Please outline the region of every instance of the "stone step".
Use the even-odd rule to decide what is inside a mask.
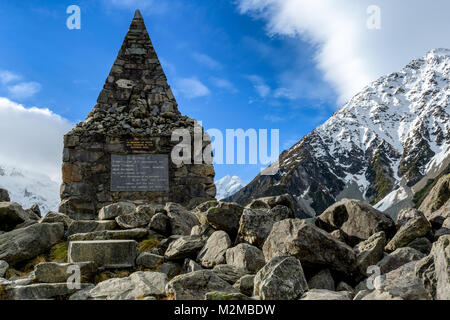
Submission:
[[[69,263],[91,261],[95,262],[99,268],[123,268],[134,267],[138,252],[138,243],[133,240],[103,240],[99,241],[73,241],[69,243],[69,248],[68,255]]]

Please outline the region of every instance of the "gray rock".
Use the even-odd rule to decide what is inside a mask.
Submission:
[[[85,288],[80,290],[73,294],[69,297],[69,300],[80,301],[89,300],[90,298],[90,291],[96,286],[93,284],[88,284]]]
[[[29,212],[25,211],[19,204],[10,202],[0,202],[0,231],[8,232],[29,221],[30,220],[37,220],[32,218]]]
[[[81,220],[73,221],[68,228],[67,232],[67,236],[70,236],[76,234],[90,233],[93,232],[109,230],[114,230],[118,227],[115,221],[109,221],[107,220],[103,221]]]
[[[352,276],[359,273],[356,266],[356,256],[353,250],[344,243],[334,238],[326,232],[307,222],[299,219],[288,219],[275,224],[263,247],[263,251],[266,261],[268,261],[277,256],[293,256],[299,259],[304,267],[318,268],[326,266],[332,270],[342,273],[348,276]]]
[[[35,267],[34,272],[35,276],[34,281],[40,283],[64,283],[75,273],[69,268],[78,267],[80,271],[81,281],[83,283],[90,283],[94,276],[97,271],[97,268],[94,262],[66,263],[43,262],[45,263],[40,263]]]
[[[399,229],[409,221],[409,220],[421,217],[425,217],[423,213],[420,211],[416,209],[412,208],[406,208],[402,210],[401,210],[397,217],[396,222],[397,229]]]
[[[393,299],[412,300],[430,300],[431,298],[429,294],[423,285],[421,280],[415,275],[415,267],[418,261],[412,261],[386,274],[384,281],[382,281],[380,287],[376,290],[362,298],[362,300],[389,300]]]
[[[284,206],[279,206],[272,209],[245,209],[241,217],[238,234],[237,242],[246,242],[258,247],[262,247],[267,237],[271,231],[274,223],[293,217],[293,214],[290,209]]]
[[[235,300],[241,300],[239,301],[246,300],[251,300],[250,298],[245,295],[241,293],[235,293],[219,292],[215,291],[217,292],[210,292],[205,295],[205,300],[209,300],[218,301],[222,300],[226,301]]]
[[[397,232],[390,242],[386,245],[385,250],[389,252],[395,251],[397,249],[403,247],[407,245],[412,241],[416,239],[424,236],[431,231],[431,225],[428,221],[424,216],[419,216],[419,217],[411,219],[404,224]]]
[[[47,224],[49,223],[42,223],[40,224],[35,224],[29,227],[12,231],[4,234],[0,235],[0,260],[4,260],[11,265],[32,259],[43,253],[62,240],[64,233],[64,225],[60,223]]]
[[[137,266],[141,266],[152,269],[156,269],[162,265],[164,261],[164,257],[162,256],[146,252],[144,252],[140,254],[136,260],[136,262]]]
[[[98,220],[112,220],[121,215],[123,215],[130,214],[135,212],[136,208],[135,204],[127,202],[119,202],[104,207],[100,209],[98,218],[100,219]]]
[[[265,261],[263,252],[258,248],[254,246],[250,245],[246,243],[242,243],[227,250],[226,253],[226,260],[227,264],[243,269],[247,270],[251,273],[255,273],[261,269],[265,265]]]
[[[450,300],[450,235],[446,235],[441,237],[438,241],[434,243],[431,252],[432,257],[433,255],[436,281],[436,300]]]
[[[392,254],[387,255],[380,261],[376,264],[380,267],[381,275],[392,271],[402,266],[407,263],[419,260],[425,257],[424,254],[412,248],[404,247],[406,248],[400,248],[391,253]]]
[[[368,290],[360,290],[362,291],[358,291],[354,297],[353,300],[361,300],[366,296],[372,292]]]
[[[4,189],[0,188],[0,202],[10,202],[10,199],[8,191]]]
[[[160,297],[165,295],[165,287],[167,283],[167,275],[159,272],[136,272],[125,278],[116,278],[107,280],[100,283],[93,289],[90,291],[90,295],[93,299],[110,300],[136,300],[144,297],[151,296]]]
[[[91,241],[112,240],[128,240],[132,239],[135,240],[139,240],[143,239],[148,236],[148,230],[141,228],[139,229],[117,230],[108,230],[77,234],[72,235],[68,238],[69,242],[74,241]]]
[[[354,295],[354,288],[345,282],[343,281],[340,281],[336,287],[336,291],[343,292],[341,291],[347,292],[350,296],[351,299],[353,299]]]
[[[0,260],[0,278],[3,278],[9,268],[9,264],[6,261]]]
[[[267,197],[259,198],[254,200],[246,207],[255,209],[260,208],[266,208],[270,209],[280,205],[283,206],[288,207],[292,212],[296,212],[295,211],[294,199],[288,194],[283,194],[285,195]]]
[[[436,231],[434,237],[436,240],[445,235],[449,235],[450,233],[450,228],[443,227]]]
[[[266,264],[256,275],[254,281],[254,296],[258,296],[263,300],[293,300],[299,298],[309,289],[304,275],[302,266],[299,260],[293,257],[275,257]]]
[[[362,242],[355,246],[354,250],[357,255],[357,265],[360,270],[361,274],[366,274],[367,270],[369,266],[375,265],[383,258],[383,254],[384,248],[386,244],[386,238],[385,233],[382,231],[373,235],[368,239]]]
[[[40,284],[22,285],[12,285],[7,287],[6,291],[8,295],[10,300],[38,300],[59,299],[63,299],[72,294],[87,287],[89,284],[80,284],[80,289],[74,288],[69,288],[67,283],[52,283],[50,284],[44,283]]]
[[[212,227],[206,224],[201,224],[203,225],[198,225],[194,226],[191,230],[191,236],[200,236],[206,240],[210,239],[209,238],[215,231]]]
[[[347,300],[351,300],[351,296],[349,292],[343,291],[337,292],[329,290],[323,289],[311,289],[311,290],[307,292],[302,296],[300,300],[339,300],[343,301]]]
[[[392,237],[396,230],[394,222],[390,217],[367,204],[363,202],[355,200],[343,199],[330,207],[320,215],[316,222],[318,226],[328,232],[331,232],[337,229],[341,230],[348,236],[350,241],[348,244],[352,246],[363,240],[367,240],[372,235],[381,231],[385,231],[387,238]],[[360,227],[364,225],[364,229]]]
[[[194,255],[203,248],[205,243],[202,238],[198,237],[185,236],[178,239],[170,243],[170,244],[165,252],[165,258],[168,260],[180,260]]]
[[[183,265],[183,273],[187,273],[192,272],[203,270],[203,268],[199,264],[192,260],[187,258],[187,259],[184,260]]]
[[[431,190],[418,209],[423,212],[426,217],[431,223],[442,224],[445,219],[449,217],[450,211],[450,174],[447,174],[439,179],[435,186]]]
[[[254,280],[255,276],[253,275],[244,275],[244,276],[237,280],[233,287],[243,294],[247,296],[251,296],[253,295],[254,287]]]
[[[184,208],[180,205],[175,203],[167,203],[165,209],[170,220],[170,227],[172,235],[190,235],[192,228],[196,225],[200,224],[196,216]]]
[[[178,263],[177,263],[169,261],[168,262],[164,262],[159,271],[167,275],[168,278],[170,279],[178,275],[182,272],[182,266]]]
[[[68,216],[62,213],[61,213],[50,211],[44,217],[40,219],[39,223],[63,223],[65,231],[66,230],[68,230],[74,221]]]
[[[222,230],[234,235],[237,233],[239,226],[239,222],[243,212],[244,208],[238,204],[234,203],[219,202],[217,205],[208,209],[205,216],[207,223],[213,227],[217,230]]]
[[[217,265],[225,263],[225,253],[232,243],[227,233],[223,231],[215,231],[209,238],[204,246],[198,254],[197,259],[201,264],[203,266],[207,268],[211,268]]]
[[[124,229],[131,229],[143,227],[147,226],[151,221],[154,214],[154,212],[148,212],[148,210],[143,210],[137,211],[136,209],[136,212],[121,215],[115,218],[116,221],[119,226]]]
[[[166,293],[168,297],[171,297],[177,300],[203,300],[206,294],[209,292],[219,291],[220,292],[237,293],[236,289],[232,287],[229,283],[220,278],[215,272],[208,270],[203,270],[177,276],[168,283],[166,287]]]
[[[333,278],[329,269],[323,269],[312,277],[308,282],[308,287],[311,289],[321,289],[326,290],[335,291],[335,283]]]
[[[138,243],[133,240],[108,240],[104,241],[76,241],[70,242],[68,255],[69,259],[69,262],[80,262],[91,261],[95,262],[98,267],[111,268],[121,268],[134,267],[138,252]]]
[[[221,265],[216,265],[213,269],[213,270],[219,277],[228,282],[231,284],[233,284],[243,276],[249,273],[248,272],[248,271],[234,266],[223,264]]]
[[[415,267],[415,274],[421,281],[424,287],[432,298],[436,300],[436,290],[437,280],[436,276],[434,260],[434,256],[430,254],[426,257],[418,261]]]
[[[162,213],[156,213],[152,218],[148,226],[148,228],[157,232],[163,235],[167,235],[169,234],[170,224],[170,220],[168,216],[166,214]]]
[[[409,247],[415,249],[420,252],[427,255],[430,253],[432,246],[432,244],[427,238],[423,237],[421,238],[417,238],[408,244],[407,247]]]

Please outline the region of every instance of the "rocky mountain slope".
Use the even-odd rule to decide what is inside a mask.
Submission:
[[[60,200],[59,195],[59,183],[52,180],[46,175],[8,165],[0,164],[0,188],[8,189],[11,201],[18,203],[25,208],[29,208],[34,205],[37,204],[44,215],[49,211],[57,209]]]
[[[239,178],[240,177],[228,175],[224,177],[215,182],[217,193],[216,192],[216,197],[219,201],[223,199],[231,196],[240,190],[244,187],[245,187],[245,183]]]
[[[434,49],[419,59],[414,60],[400,71],[383,77],[374,82],[354,97],[326,122],[314,130],[291,148],[281,154],[278,163],[280,167],[278,174],[271,176],[257,176],[248,186],[225,200],[245,204],[253,198],[288,193],[296,200],[298,216],[315,216],[323,212],[329,205],[342,198],[350,198],[364,200],[395,216],[401,208],[411,206],[413,194],[422,188],[430,178],[436,177],[450,162],[450,49]]]

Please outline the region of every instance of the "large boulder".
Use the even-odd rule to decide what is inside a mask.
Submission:
[[[8,191],[4,189],[0,188],[0,202],[10,202],[10,199]]]
[[[422,237],[426,235],[430,232],[432,228],[430,222],[423,216],[418,216],[407,221],[397,232],[390,242],[386,245],[385,250],[391,252],[399,248],[407,246],[410,242],[418,238]]]
[[[243,294],[247,296],[251,296],[253,295],[254,285],[254,281],[255,275],[244,275],[244,276],[237,280],[233,287]]]
[[[345,233],[348,237],[350,242],[349,245],[353,246],[362,240],[366,240],[372,235],[381,231],[386,233],[387,238],[391,238],[395,233],[396,230],[394,221],[390,217],[367,204],[363,202],[355,200],[343,199],[330,207],[323,212],[316,221],[316,224],[321,228],[328,232],[331,232],[338,229]]]
[[[94,262],[66,263],[44,262],[35,266],[34,273],[35,276],[34,281],[40,283],[64,283],[74,274],[74,270],[80,270],[81,282],[84,283],[90,283],[97,270],[97,268]]]
[[[20,262],[32,259],[45,252],[53,246],[61,241],[64,235],[64,225],[61,223],[55,223],[51,224],[45,223],[37,224],[21,229],[16,230],[0,235],[0,260],[4,260],[11,265],[14,265]]]
[[[369,266],[375,265],[383,258],[383,254],[384,248],[386,244],[386,238],[385,233],[382,231],[373,235],[368,239],[362,242],[355,246],[354,250],[357,255],[357,265],[360,270],[361,274],[366,274],[367,270]]]
[[[292,211],[288,208],[284,206],[278,206],[272,209],[245,209],[241,217],[240,222],[237,240],[237,242],[245,242],[258,247],[262,247],[267,237],[271,231],[274,223],[294,217]]]
[[[136,205],[132,203],[126,202],[117,202],[119,203],[114,203],[110,205],[108,205],[100,209],[98,217],[99,220],[112,220],[121,215],[124,215],[134,213],[136,209]]]
[[[239,292],[227,282],[221,278],[214,272],[210,270],[202,270],[177,276],[168,283],[166,287],[166,295],[177,300],[203,300],[208,292],[213,292],[215,291],[233,293]]]
[[[219,277],[228,282],[231,284],[233,284],[243,276],[249,273],[248,272],[248,271],[244,269],[229,265],[225,264],[220,264],[222,265],[216,265],[213,269],[213,270]]]
[[[9,268],[9,264],[6,261],[0,260],[0,278],[3,278]]]
[[[321,301],[328,300],[340,300],[342,301],[351,300],[351,295],[350,293],[346,291],[342,291],[336,292],[331,290],[321,289],[312,289],[304,294],[301,298],[300,300],[317,300]]]
[[[152,218],[155,215],[154,211],[148,210],[136,210],[136,211],[128,214],[124,214],[117,217],[115,219],[117,223],[121,228],[126,229],[131,229],[136,228],[145,227],[151,222]]]
[[[204,244],[205,244],[204,240],[200,237],[194,236],[184,236],[170,243],[170,244],[165,252],[165,258],[168,260],[180,260],[194,255],[203,248]]]
[[[450,216],[450,173],[440,178],[436,184],[431,190],[418,209],[425,214],[426,218],[433,223],[442,224],[445,219]],[[435,213],[438,211],[442,211],[437,214]]]
[[[70,236],[76,234],[89,233],[93,232],[109,230],[113,230],[117,229],[117,225],[115,221],[111,221],[107,220],[103,221],[85,220],[72,221],[67,231],[67,236]]]
[[[14,229],[20,225],[25,223],[32,219],[34,221],[40,218],[23,209],[19,204],[10,202],[0,202],[0,231],[8,232]]]
[[[49,211],[46,215],[39,220],[39,223],[61,223],[64,225],[64,229],[67,231],[73,223],[75,221],[65,214],[51,211]]]
[[[277,256],[294,256],[302,262],[303,267],[309,267],[317,269],[325,268],[329,268],[334,271],[342,273],[350,277],[354,276],[358,274],[356,264],[356,255],[350,247],[309,222],[298,219],[288,219],[275,224],[264,245],[263,250],[266,262]]]
[[[200,224],[197,218],[194,214],[190,212],[180,205],[175,203],[166,203],[165,209],[170,220],[170,233],[173,235],[190,235],[192,228],[196,225]]]
[[[260,299],[265,300],[293,300],[299,298],[309,289],[303,272],[302,266],[299,260],[293,257],[275,257],[268,262],[261,270],[259,270],[254,279],[254,296],[259,296]]]
[[[336,285],[335,287],[335,282],[329,269],[323,269],[309,279],[308,284],[309,289],[321,289],[326,290],[335,291]]]
[[[208,209],[205,215],[206,222],[217,230],[222,230],[227,232],[235,236],[239,228],[239,222],[243,212],[244,208],[241,206],[235,203],[218,202],[217,206],[212,207]]]
[[[279,205],[288,207],[292,212],[295,212],[295,202],[293,198],[288,194],[284,194],[284,195],[265,197],[252,200],[252,202],[246,206],[248,207],[246,208],[255,209],[267,208],[269,209],[273,208]]]
[[[420,278],[416,276],[415,269],[417,261],[412,261],[386,274],[383,280],[378,288],[361,299],[364,300],[392,300],[396,299],[407,300],[430,300],[431,297],[425,288]]]
[[[164,257],[159,255],[153,254],[148,252],[144,252],[140,254],[136,260],[137,267],[138,266],[140,266],[152,269],[156,269],[162,265],[164,261]]]
[[[67,283],[38,283],[40,284],[20,285],[11,285],[6,288],[6,293],[10,300],[35,300],[64,299],[70,295],[89,286],[89,284],[80,284],[79,288],[68,286]]]
[[[255,273],[261,269],[265,265],[265,261],[263,252],[258,248],[254,246],[250,245],[246,243],[241,243],[234,247],[227,250],[226,253],[226,260],[227,264],[240,268],[247,270],[251,273]]]
[[[111,268],[123,268],[134,267],[138,252],[138,243],[133,240],[108,240],[106,241],[76,241],[70,242],[69,247],[68,258],[71,263],[91,261],[95,262],[98,267]]]
[[[450,300],[450,235],[440,237],[438,241],[434,243],[431,253],[433,257],[434,263],[434,270],[436,281],[436,299],[441,300]]]
[[[400,248],[391,253],[378,262],[377,264],[380,268],[381,274],[384,274],[394,270],[410,262],[420,260],[426,256],[424,254],[412,248],[404,247],[405,248]]]
[[[97,240],[95,241],[106,240],[140,240],[146,237],[149,233],[147,229],[141,228],[136,229],[120,230],[110,230],[98,231],[86,233],[81,233],[72,235],[68,237],[69,242],[74,241],[92,241]]]
[[[207,268],[211,268],[217,265],[225,263],[225,254],[228,248],[230,248],[232,243],[230,238],[226,232],[222,231],[216,231],[211,235],[202,249],[199,253],[197,259],[201,264],[203,266]]]
[[[420,217],[424,217],[424,214],[420,211],[414,208],[404,208],[406,209],[401,210],[399,214],[397,216],[396,223],[397,229],[399,229],[405,224],[412,219],[418,218]]]
[[[124,278],[114,278],[101,282],[94,288],[90,292],[90,297],[97,300],[136,300],[151,296],[156,297],[161,297],[165,295],[165,287],[167,283],[167,275],[159,272],[144,272],[140,271],[132,274],[128,277]]]
[[[148,226],[148,228],[163,235],[169,235],[170,231],[170,220],[168,216],[164,213],[156,213],[152,218]]]

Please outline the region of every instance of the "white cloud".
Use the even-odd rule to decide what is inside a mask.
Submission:
[[[316,61],[318,68],[322,71],[325,80],[329,82],[340,97],[340,102],[344,102],[380,76],[399,70],[413,59],[422,56],[431,49],[441,47],[450,47],[450,38],[448,34],[450,23],[448,16],[450,2],[446,0],[425,1],[421,0],[378,0],[374,4],[373,0],[238,0],[241,13],[258,17],[266,21],[268,34],[277,34],[285,36],[299,36],[317,48]],[[381,30],[371,30],[367,29],[367,8],[375,4],[381,8]]]
[[[20,80],[21,78],[20,76],[12,72],[5,70],[0,70],[0,83],[3,84],[8,84],[8,83]]]
[[[7,88],[12,97],[18,99],[26,99],[33,96],[40,91],[42,87],[40,83],[36,82],[22,82],[17,84],[10,86]]]
[[[266,84],[265,80],[261,77],[256,75],[250,75],[246,77],[253,83],[254,88],[258,94],[261,98],[265,98],[269,96],[270,95],[272,90],[271,90],[270,86]]]
[[[214,77],[210,79],[214,86],[215,86],[218,88],[226,90],[232,93],[237,93],[238,91],[238,89],[234,86],[233,82],[232,84],[229,80],[222,78],[218,78]]]
[[[211,69],[221,69],[222,67],[222,65],[220,63],[209,56],[205,54],[197,53],[193,53],[192,56],[197,62],[201,64],[206,66]]]
[[[0,144],[1,148],[0,157],[0,163],[7,164],[22,168],[36,172],[40,172],[49,176],[56,181],[61,180],[61,167],[63,144],[63,136],[70,130],[73,125],[67,120],[47,109],[35,108],[26,108],[22,105],[0,96]]]
[[[190,99],[195,98],[206,96],[210,94],[210,90],[201,82],[198,79],[194,78],[179,78],[175,80],[175,91],[179,92],[185,96],[185,97]]]

